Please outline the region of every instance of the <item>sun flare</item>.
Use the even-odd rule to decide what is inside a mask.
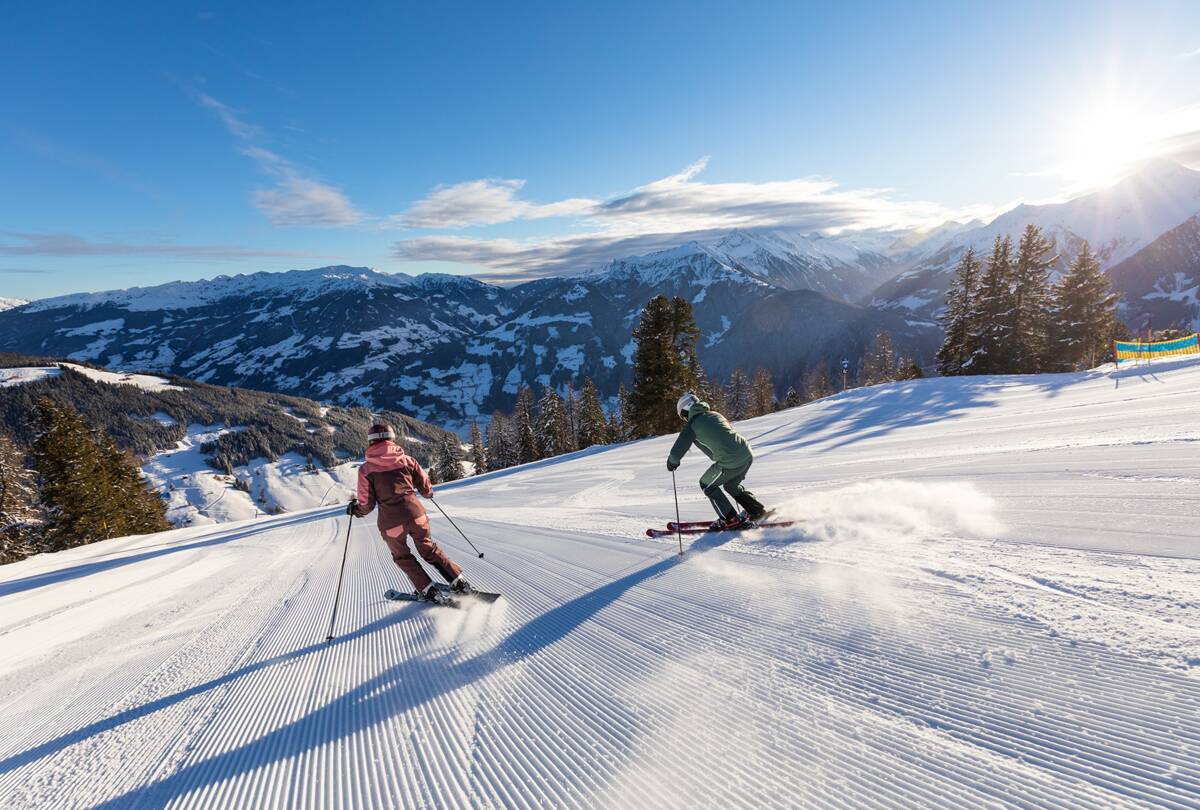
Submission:
[[[1063,146],[1067,158],[1062,167],[1062,174],[1074,186],[1081,188],[1095,188],[1114,182],[1130,170],[1136,163],[1154,156],[1157,137],[1152,130],[1151,119],[1132,107],[1109,105],[1092,110],[1082,116],[1075,127],[1068,128]]]

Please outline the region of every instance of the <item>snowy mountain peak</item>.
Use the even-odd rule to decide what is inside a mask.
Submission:
[[[1060,258],[1055,270],[1062,271],[1086,240],[1105,270],[1135,256],[1164,234],[1200,212],[1200,173],[1168,160],[1159,159],[1143,163],[1137,171],[1114,185],[1060,203],[1040,204],[1022,203],[1008,210],[987,224],[961,231],[932,251],[921,245],[911,254],[910,269],[882,285],[874,297],[877,305],[911,310],[928,317],[941,307],[952,270],[962,253],[970,246],[986,255],[996,237],[1011,236],[1015,241],[1027,225],[1035,225],[1054,243]]]
[[[710,281],[717,277],[748,282],[753,280],[742,271],[731,265],[727,256],[718,250],[695,241],[691,241],[681,245],[639,256],[633,256],[614,260],[598,271],[585,277],[595,281],[623,281],[656,286],[672,279],[704,277]]]

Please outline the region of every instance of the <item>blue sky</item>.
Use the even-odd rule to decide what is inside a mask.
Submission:
[[[1163,153],[1198,166],[1191,135],[1200,128],[1200,3],[639,3],[387,4],[351,12],[329,3],[149,3],[23,3],[8,9],[0,35],[0,189],[0,295],[26,298],[237,273],[345,263],[403,272],[472,272],[506,280],[583,269],[589,264],[739,227],[781,227],[828,231],[919,226],[996,211],[1018,200],[1047,200],[1087,190],[1138,158]]]

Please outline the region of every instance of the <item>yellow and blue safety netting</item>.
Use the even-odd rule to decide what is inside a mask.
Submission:
[[[1129,359],[1151,359],[1171,356],[1200,353],[1200,334],[1193,334],[1186,337],[1166,341],[1152,342],[1122,341],[1114,341],[1114,347],[1115,357],[1117,361]]]

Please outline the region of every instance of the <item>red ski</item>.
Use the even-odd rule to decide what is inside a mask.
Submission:
[[[668,521],[666,525],[668,530],[673,532],[677,528],[684,530],[702,528],[706,529],[711,525],[711,521],[702,521],[685,521],[677,523],[674,521]],[[770,509],[765,512],[762,518],[757,521],[755,525],[773,525],[769,519],[776,514],[776,510]]]
[[[645,531],[647,536],[653,538],[673,536],[677,533],[687,535],[695,535],[706,534],[712,531],[709,527],[709,522],[685,522],[680,524],[678,530],[674,528],[649,528]],[[781,528],[797,525],[798,521],[769,521],[739,528],[722,530],[738,532],[766,528]],[[672,522],[672,526],[676,525]]]

